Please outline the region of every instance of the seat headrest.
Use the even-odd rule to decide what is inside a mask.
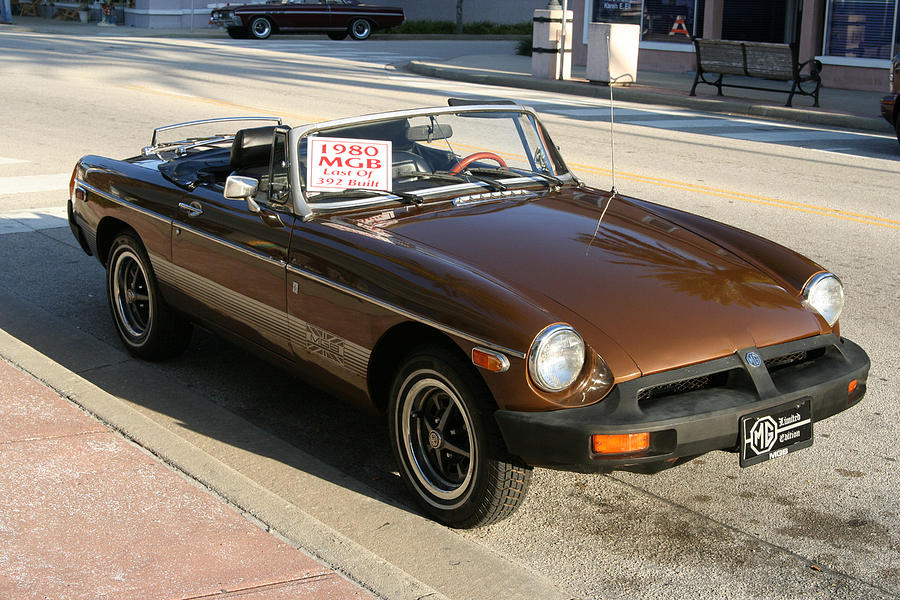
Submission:
[[[231,169],[236,170],[242,168],[265,166],[269,163],[274,136],[275,126],[265,126],[239,130],[235,135],[232,145],[230,159]]]

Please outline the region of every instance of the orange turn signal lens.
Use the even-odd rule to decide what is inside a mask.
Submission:
[[[472,363],[491,372],[505,372],[509,367],[509,360],[503,354],[476,347],[472,351]]]
[[[592,448],[594,453],[601,454],[617,454],[638,452],[649,448],[650,435],[649,432],[637,433],[608,435],[598,434],[592,435]]]
[[[852,395],[852,394],[856,389],[858,385],[858,380],[854,379],[849,382],[848,387],[848,395]]]

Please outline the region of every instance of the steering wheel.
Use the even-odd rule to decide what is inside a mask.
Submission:
[[[450,169],[449,173],[457,174],[470,165],[473,161],[489,159],[495,161],[504,168],[507,168],[507,165],[503,159],[495,153],[489,152],[476,152],[465,157],[459,160],[457,164]]]

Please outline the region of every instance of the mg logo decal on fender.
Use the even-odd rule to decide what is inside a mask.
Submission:
[[[759,367],[762,365],[762,361],[761,357],[758,353],[751,351],[746,354],[747,363],[753,367]]]
[[[757,454],[763,454],[769,452],[773,447],[777,439],[777,431],[778,427],[776,422],[771,416],[765,416],[757,421],[750,430],[749,441],[751,449]]]

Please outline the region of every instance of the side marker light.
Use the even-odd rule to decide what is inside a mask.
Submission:
[[[509,369],[510,364],[508,358],[504,355],[500,353],[477,347],[472,349],[472,362],[477,366],[496,373],[504,372]]]
[[[595,454],[620,454],[638,452],[649,448],[650,435],[648,431],[642,433],[620,434],[607,435],[601,434],[596,434],[592,435],[592,449]]]

